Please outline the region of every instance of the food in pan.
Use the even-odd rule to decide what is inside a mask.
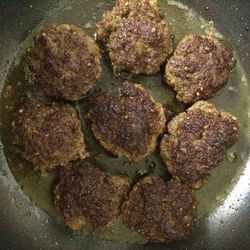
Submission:
[[[134,1],[131,0],[123,1],[118,0],[113,10],[106,13],[103,20],[97,24],[98,30],[97,32],[100,39],[106,42],[107,49],[115,72],[125,71],[134,74],[140,74],[151,75],[155,74],[160,70],[160,66],[164,64],[172,53],[172,43],[169,28],[167,21],[162,18],[162,13],[156,1],[144,1],[146,0]]]
[[[77,158],[85,159],[88,155],[84,141],[84,136],[81,129],[81,124],[75,109],[70,105],[59,103],[53,103],[50,105],[46,104],[38,97],[28,97],[25,101],[14,115],[12,125],[13,142],[17,147],[17,149],[25,159],[33,163],[34,166],[41,171],[48,171],[57,166],[63,166],[67,165],[69,161],[79,159]]]
[[[176,181],[165,182],[161,177],[149,176],[139,181],[133,188],[129,195],[128,199],[124,204],[122,208],[122,213],[125,224],[133,231],[138,233],[149,241],[168,242],[182,239],[189,235],[197,219],[197,207],[196,200],[192,191],[187,186],[183,185]]]
[[[129,82],[125,82],[120,90],[119,94],[109,91],[99,94],[94,100],[91,106],[90,113],[90,118],[92,122],[92,130],[96,138],[100,141],[101,145],[114,154],[120,157],[124,156],[133,161],[138,161],[144,158],[151,152],[155,150],[158,135],[163,132],[165,125],[165,119],[163,107],[160,103],[157,103],[149,93],[140,85]]]
[[[236,143],[238,139],[238,130],[239,126],[236,117],[227,112],[218,110],[214,105],[204,101],[197,102],[185,112],[182,113],[172,119],[168,124],[168,134],[165,135],[161,143],[161,155],[166,165],[169,172],[174,176],[180,179],[184,183],[195,189],[202,187],[206,182],[212,169],[216,167],[218,163],[222,161],[226,151]]]
[[[29,64],[32,71],[44,89],[47,95],[55,97],[59,99],[65,99],[71,101],[75,101],[81,98],[91,90],[101,75],[101,71],[100,59],[101,57],[99,49],[94,40],[87,35],[83,30],[73,25],[63,24],[54,24],[46,27],[34,38],[34,46],[30,49],[31,57]]]
[[[152,18],[162,18],[163,16],[163,14],[160,6],[159,5],[157,0],[140,0],[136,1],[132,0],[116,0],[116,6],[114,9],[113,13],[115,13],[119,14],[120,17],[124,17],[128,16],[131,12],[135,12],[139,13],[139,12]]]
[[[109,176],[107,175],[96,167],[86,162],[78,161],[70,163],[67,167],[60,170],[57,183],[54,188],[54,195],[55,199],[54,203],[59,213],[60,217],[64,222],[68,226],[72,229],[79,229],[87,225],[91,226],[96,231],[100,231],[111,227],[120,213],[120,206],[128,191],[130,185],[128,177],[120,176]]]
[[[173,56],[167,63],[165,77],[168,84],[173,87],[177,94],[177,99],[182,102],[187,103],[193,103],[199,100],[205,100],[214,96],[228,81],[230,72],[234,63],[233,51],[213,37],[196,35],[187,35],[181,40],[176,49]]]
[[[33,94],[29,96],[14,115],[12,126],[13,141],[19,153],[42,172],[51,170],[57,166],[62,166],[49,174],[57,175],[52,185],[54,204],[60,218],[70,229],[89,231],[90,226],[102,238],[111,237],[115,241],[122,231],[122,240],[130,240],[130,236],[150,242],[169,242],[186,238],[192,231],[197,219],[197,203],[192,189],[201,188],[207,181],[211,172],[223,158],[227,150],[237,142],[239,126],[237,120],[233,115],[217,109],[214,105],[202,100],[211,98],[226,84],[234,62],[233,53],[229,47],[212,36],[202,35],[187,35],[181,40],[174,53],[168,24],[156,0],[116,0],[113,10],[106,12],[102,21],[97,24],[98,37],[105,45],[115,72],[125,72],[135,74],[153,75],[159,72],[161,66],[165,67],[165,79],[172,88],[157,88],[158,84],[150,85],[154,81],[160,81],[158,76],[150,78],[146,85],[150,93],[142,85],[126,81],[118,90],[118,84],[113,86],[113,70],[104,64],[105,77],[101,81],[112,78],[110,82],[105,83],[105,92],[94,91],[76,104],[83,119],[79,119],[75,108],[67,101],[76,101],[90,92],[101,76],[101,55],[97,44],[81,29],[69,24],[53,24],[44,28],[36,36],[28,58],[29,67],[44,90],[38,97]],[[122,74],[115,76],[119,82],[123,78],[136,80],[138,76]],[[184,112],[176,116],[171,110],[177,111],[186,107],[183,103],[194,104]],[[86,141],[91,154],[88,162],[82,160],[88,156],[82,126],[86,134]],[[128,159],[117,159],[112,161],[109,152]],[[94,165],[96,161],[105,166],[106,173]],[[174,93],[173,88],[177,93],[177,98],[182,104],[173,99]],[[173,177],[167,183],[162,176]],[[32,92],[38,90],[37,85],[32,85]],[[114,175],[121,172],[129,176]],[[90,125],[96,140],[91,136]],[[108,151],[99,148],[98,142]],[[160,91],[172,92],[172,96]],[[173,25],[179,19],[171,20]],[[135,184],[131,187],[130,178]],[[85,26],[91,28],[92,22]],[[156,145],[161,141],[160,148]],[[157,96],[157,102],[152,96]],[[166,134],[161,138],[165,129]],[[161,153],[162,160],[158,159]],[[118,163],[119,167],[112,165]],[[139,163],[133,163],[145,159]]]
[[[137,1],[129,0],[116,0],[115,2],[115,6],[111,11],[107,11],[104,15],[104,16],[103,20],[99,21],[97,24],[97,28],[98,38],[103,41],[107,42],[111,33],[118,28],[121,24],[122,19],[128,18],[127,17],[132,14],[135,15],[136,13],[139,15],[143,15],[147,16],[152,19],[159,20],[163,18],[163,14],[159,5],[158,4],[157,0],[141,0]]]

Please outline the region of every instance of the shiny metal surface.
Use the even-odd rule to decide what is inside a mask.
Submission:
[[[141,246],[107,241],[102,241],[92,237],[84,237],[76,233],[71,233],[60,225],[46,213],[36,207],[30,199],[22,192],[21,187],[17,184],[8,167],[1,145],[0,156],[0,249],[249,249],[250,241],[250,161],[246,160],[249,156],[249,147],[244,150],[245,157],[239,169],[239,173],[233,181],[232,187],[220,205],[209,215],[200,220],[191,237],[184,241],[167,244],[150,244]],[[10,65],[25,39],[42,20],[68,5],[70,1],[57,1],[53,0],[39,1],[0,1],[0,93],[1,91]],[[182,3],[192,8],[208,21],[212,20],[223,33],[239,54],[240,61],[246,73],[246,83],[250,76],[250,17],[249,13],[250,7],[250,1],[213,1],[183,0]],[[248,129],[250,115],[245,124]],[[241,101],[248,105],[250,99]],[[246,108],[242,113],[249,112]]]

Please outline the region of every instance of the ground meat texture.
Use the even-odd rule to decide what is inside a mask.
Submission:
[[[172,52],[172,43],[169,28],[167,21],[163,20],[161,16],[161,12],[156,1],[138,1],[141,8],[138,8],[137,2],[131,1],[117,1],[116,6],[113,11],[106,13],[104,20],[97,24],[98,30],[99,38],[107,43],[107,48],[113,68],[117,72],[123,71],[134,74],[140,74],[151,75],[155,74],[160,70],[160,66],[166,62]]]
[[[161,155],[168,169],[175,177],[179,178],[182,182],[187,184],[191,187],[197,189],[203,186],[210,174],[210,171],[215,168],[217,164],[223,160],[223,157],[228,149],[237,142],[238,136],[238,128],[239,126],[235,117],[229,113],[217,110],[214,105],[204,101],[199,101],[185,112],[178,115],[168,124],[168,134],[165,135],[161,143]]]
[[[95,231],[100,231],[111,227],[117,217],[120,213],[120,206],[128,191],[129,187],[129,178],[122,176],[108,176],[96,167],[88,163],[79,161],[68,164],[70,165],[67,168],[63,169],[59,172],[58,181],[54,188],[55,206],[57,209],[61,218],[65,223],[67,225],[74,230],[79,229],[88,224],[88,225],[92,226]]]
[[[163,131],[165,124],[164,110],[161,104],[157,103],[141,85],[125,82],[123,86],[120,90],[120,94],[109,92],[102,93],[96,97],[92,104],[92,107],[90,111],[90,117],[92,121],[92,129],[95,136],[107,150],[120,157],[124,156],[133,161],[138,161],[142,159],[155,149],[158,135]]]
[[[46,27],[34,38],[34,46],[30,49],[31,59],[29,63],[32,71],[40,82],[44,89],[47,95],[72,101],[77,100],[82,97],[92,89],[94,85],[101,76],[100,55],[99,49],[94,40],[87,35],[83,30],[72,25],[63,24],[57,25],[53,24]]]
[[[153,19],[156,18],[162,18],[163,16],[162,10],[161,9],[159,5],[157,0],[140,0],[136,1],[132,0],[116,0],[116,6],[113,11],[114,11],[118,12],[120,17],[126,17],[131,14],[140,12],[141,13],[150,17]]]
[[[169,29],[167,23],[163,20],[159,22],[151,19],[143,15],[137,15],[123,20],[121,28],[111,34],[109,42],[107,43],[107,47],[114,70],[117,72],[125,71],[134,74],[140,74],[151,75],[155,74],[160,70],[160,66],[166,62],[172,50]]]
[[[167,83],[177,91],[177,99],[182,102],[187,103],[193,103],[199,100],[205,100],[214,96],[228,81],[230,70],[232,69],[234,62],[233,52],[227,47],[213,37],[194,35],[188,35],[179,43],[173,57],[168,62],[166,69],[166,75],[165,75]]]
[[[47,171],[59,165],[63,166],[67,165],[69,161],[79,159],[77,158],[85,159],[88,155],[84,141],[84,136],[81,130],[81,125],[76,112],[75,108],[69,105],[58,103],[53,103],[50,105],[44,104],[40,98],[29,97],[14,115],[12,126],[13,142],[17,147],[18,153],[19,151],[24,158],[33,163],[36,168],[42,171]]]
[[[193,193],[190,189],[176,181],[165,182],[161,177],[154,177],[147,177],[139,181],[133,188],[129,195],[128,199],[124,204],[122,208],[122,212],[124,223],[133,231],[138,233],[149,241],[168,242],[182,239],[189,235],[196,221],[197,215],[197,204]]]
[[[105,42],[107,42],[111,33],[117,29],[121,24],[122,18],[126,18],[130,15],[134,15],[138,14],[138,12],[151,18],[151,19],[155,19],[160,21],[163,17],[162,11],[161,10],[158,4],[157,0],[140,0],[136,1],[132,0],[116,0],[115,2],[116,4],[112,11],[107,11],[104,15],[104,19],[97,23],[97,28],[98,28],[97,32],[98,36],[99,39]]]

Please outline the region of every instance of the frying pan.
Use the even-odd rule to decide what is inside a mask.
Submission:
[[[226,110],[234,110],[234,114],[238,117],[241,124],[241,141],[240,146],[236,146],[237,156],[235,162],[224,161],[224,165],[228,165],[229,177],[222,166],[212,174],[210,186],[202,191],[203,209],[207,211],[199,220],[191,236],[185,240],[168,244],[152,244],[138,245],[138,243],[131,243],[102,240],[95,236],[85,236],[79,233],[72,233],[35,204],[23,190],[13,175],[9,167],[10,163],[5,154],[4,148],[0,138],[0,249],[250,249],[250,172],[249,149],[249,102],[248,75],[250,71],[250,62],[249,58],[250,52],[250,2],[246,0],[209,1],[187,0],[180,1],[191,8],[203,18],[208,21],[212,20],[218,30],[222,32],[225,38],[233,47],[238,55],[238,64],[242,75],[241,79],[234,79],[236,91],[231,88],[231,94],[227,92],[233,98],[228,98],[226,103],[219,104]],[[32,31],[49,17],[54,15],[63,9],[70,10],[70,5],[77,1],[55,0],[34,1],[28,0],[17,0],[7,1],[1,0],[0,8],[0,95],[4,88],[4,84],[10,70],[13,66],[14,59],[22,48],[23,43]],[[239,83],[244,85],[244,93],[237,91]],[[217,185],[224,194],[216,195]],[[86,3],[86,12],[89,12],[87,2],[82,0],[82,4]],[[99,0],[94,0],[91,4],[96,4]],[[0,117],[2,125],[4,117]],[[1,136],[5,137],[2,131]],[[226,182],[227,184],[219,185]]]

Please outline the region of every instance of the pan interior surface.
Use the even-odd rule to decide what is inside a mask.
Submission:
[[[22,190],[34,203],[38,207],[57,219],[58,217],[54,208],[51,192],[51,186],[56,172],[42,175],[33,171],[32,166],[15,153],[11,141],[11,135],[10,131],[13,113],[17,108],[26,94],[34,91],[39,94],[43,94],[26,67],[22,63],[26,55],[26,49],[31,45],[34,35],[45,25],[52,23],[65,23],[74,24],[82,28],[92,37],[96,38],[96,22],[101,20],[103,13],[113,8],[113,1],[96,1],[87,0],[83,1],[75,1],[59,11],[45,19],[29,36],[25,41],[22,48],[15,59],[7,77],[1,100],[0,113],[2,122],[1,131],[1,136],[4,147],[4,153],[11,171]],[[126,79],[142,84],[153,96],[159,102],[167,106],[177,114],[185,110],[186,106],[176,100],[174,91],[165,84],[163,79],[164,69],[158,74],[152,77],[124,75],[126,74],[114,75],[110,62],[104,49],[101,44],[103,58],[102,62],[103,74],[94,91],[75,104],[82,122],[86,138],[87,147],[90,154],[89,161],[95,164],[108,173],[113,174],[127,174],[133,182],[145,174],[162,176],[167,180],[171,178],[159,156],[159,149],[145,159],[137,163],[131,163],[125,159],[115,157],[106,152],[93,137],[90,128],[90,122],[87,116],[91,101],[96,93],[110,89],[117,90]],[[231,74],[229,82],[217,96],[209,100],[220,108],[232,113],[237,117],[240,124],[240,140],[227,154],[223,162],[212,173],[206,186],[195,192],[198,200],[198,215],[200,220],[209,216],[224,203],[225,199],[235,186],[242,173],[249,154],[249,120],[250,114],[248,93],[249,92],[247,80],[236,50],[235,53],[237,63]],[[227,43],[223,33],[217,30],[212,22],[207,22],[190,8],[175,1],[159,1],[170,24],[175,46],[185,34],[193,33],[200,34],[210,34]],[[122,224],[122,219],[118,218],[117,222],[112,229],[93,236],[103,239],[115,241],[133,243],[145,243],[137,234],[131,232]],[[86,230],[80,233],[85,235],[93,232]]]

